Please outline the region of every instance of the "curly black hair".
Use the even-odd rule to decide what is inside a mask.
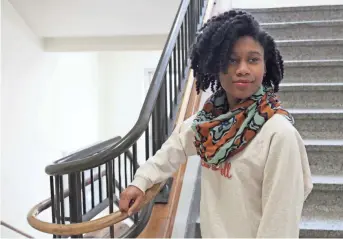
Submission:
[[[190,56],[191,60],[191,67],[193,70],[193,74],[196,79],[196,88],[198,95],[201,90],[205,91],[210,87],[213,92],[222,88],[219,79],[219,72],[227,73],[227,69],[229,64],[229,58],[231,54],[234,43],[241,37],[246,36],[250,36],[260,43],[264,50],[264,56],[266,68],[266,74],[263,79],[262,84],[268,87],[273,87],[274,92],[278,92],[279,88],[279,84],[283,78],[284,68],[282,58],[273,38],[261,28],[259,24],[252,15],[244,11],[230,10],[208,20],[206,24],[199,30],[195,43],[192,47]]]

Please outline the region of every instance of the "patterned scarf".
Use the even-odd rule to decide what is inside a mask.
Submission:
[[[271,118],[274,114],[282,114],[294,125],[294,119],[287,111],[282,108],[280,103],[272,89],[261,86],[258,91],[249,98],[238,103],[234,108],[229,110],[229,107],[225,91],[222,89],[214,93],[205,103],[203,109],[198,112],[193,122],[192,128],[195,133],[195,140],[194,144],[198,154],[205,163],[211,165],[218,165],[244,149],[248,144],[257,134],[267,120]]]

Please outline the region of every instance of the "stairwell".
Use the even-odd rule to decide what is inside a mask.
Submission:
[[[314,186],[313,190],[306,201],[304,206],[301,225],[300,237],[330,237],[343,238],[343,128],[342,124],[343,118],[343,6],[317,6],[315,7],[298,7],[261,10],[255,9],[250,11],[262,24],[263,28],[271,34],[278,41],[278,45],[285,62],[285,77],[280,90],[280,98],[284,106],[292,112],[295,118],[295,126],[299,131],[305,141],[312,173]]]
[[[285,77],[280,88],[279,95],[284,107],[292,113],[295,119],[295,126],[302,136],[305,142],[312,172],[314,188],[305,203],[301,222],[300,238],[343,238],[343,106],[343,5],[329,6],[295,7],[259,9],[248,9],[261,24],[263,28],[275,38],[285,62]],[[199,218],[193,227],[189,227],[193,232],[188,232],[186,237],[201,237],[200,230],[200,223]],[[199,188],[194,191],[193,204],[200,195]],[[206,98],[211,94],[206,92],[202,98]],[[200,183],[200,177],[198,177],[198,183]]]

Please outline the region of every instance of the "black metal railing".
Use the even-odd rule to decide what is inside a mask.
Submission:
[[[102,211],[108,208],[108,213],[112,213],[118,204],[118,198],[121,192],[132,181],[139,164],[138,159],[146,160],[155,154],[172,132],[183,95],[190,68],[189,50],[196,37],[196,32],[203,18],[206,0],[182,0],[154,75],[138,119],[134,126],[125,137],[112,139],[68,156],[46,167],[46,172],[50,177],[52,222],[57,224],[74,223],[89,221]],[[153,204],[153,202],[130,218],[132,225],[121,237],[136,237],[144,228],[149,219]],[[170,184],[168,182],[154,202],[166,203],[168,199]],[[110,237],[114,236],[114,229],[110,226]],[[81,237],[85,235],[75,235],[71,237]]]
[[[58,174],[50,176],[50,182],[51,202],[49,205],[51,208],[53,223],[61,224],[83,222],[91,220],[101,212],[108,208],[108,213],[114,213],[114,205],[118,206],[118,201],[119,195],[133,178],[134,172],[138,166],[134,160],[133,155],[128,149],[123,154],[106,162],[106,164],[97,166],[98,167],[83,170],[79,170],[66,174]],[[55,162],[57,165],[62,163],[73,162],[97,155],[120,141],[121,137],[116,137],[109,140],[80,151]],[[135,223],[138,219],[137,214],[130,218]],[[75,235],[71,237],[81,237],[84,235]],[[110,232],[113,236],[113,227],[111,227]],[[54,238],[59,238],[60,236],[54,234]]]

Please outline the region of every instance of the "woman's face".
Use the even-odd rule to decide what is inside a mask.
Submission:
[[[230,104],[239,100],[243,99],[248,98],[256,92],[259,88],[261,86],[265,71],[264,54],[264,50],[262,46],[250,36],[245,36],[247,37],[242,37],[237,40],[233,47],[232,55],[229,58],[228,74],[220,73],[219,78],[221,84],[227,95]]]

